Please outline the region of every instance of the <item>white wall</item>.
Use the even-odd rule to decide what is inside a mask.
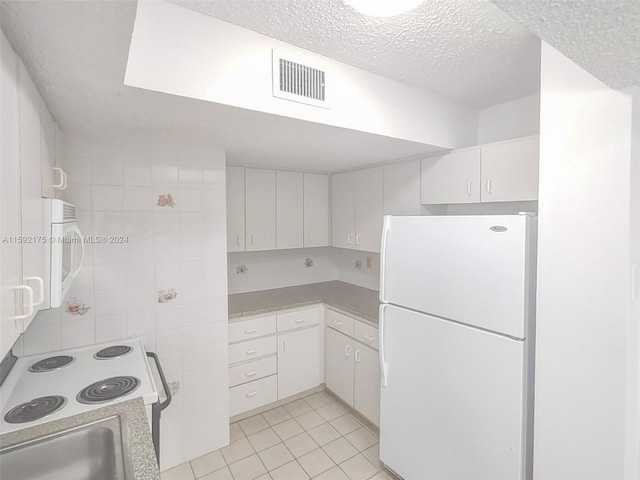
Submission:
[[[533,94],[483,109],[478,112],[478,144],[483,144],[538,134],[540,129],[540,94]]]
[[[632,96],[633,106],[632,132],[631,171],[630,226],[631,230],[630,241],[630,260],[632,264],[632,287],[630,291],[629,308],[629,321],[627,339],[628,356],[627,361],[627,421],[626,480],[634,480],[640,478],[640,328],[640,85],[624,91]]]
[[[214,18],[169,3],[139,1],[125,78],[127,85],[325,124],[438,146],[453,147],[474,145],[477,135],[477,111],[425,91],[381,77]],[[287,52],[295,60],[326,69],[327,97],[331,108],[318,108],[272,97],[272,49]]]
[[[237,252],[228,254],[228,282],[230,294],[263,290],[328,281],[337,279],[337,271],[331,259],[331,247],[268,251],[260,252]],[[238,273],[237,268],[242,265],[246,266],[247,273]],[[313,262],[313,267],[305,267],[305,261],[309,257]]]
[[[534,463],[534,478],[541,480],[620,480],[624,478],[626,385],[625,375],[627,348],[627,296],[629,263],[630,133],[631,106],[628,96],[610,89],[555,50],[542,42],[538,279]]]
[[[69,183],[65,198],[79,207],[80,228],[85,235],[125,235],[125,243],[89,244],[85,264],[61,308],[39,313],[22,338],[23,354],[31,354],[133,337],[141,337],[147,349],[157,352],[174,393],[172,404],[163,412],[161,430],[162,470],[222,447],[228,443],[228,396],[225,157],[224,152],[216,149],[169,142],[161,138],[143,137],[88,137],[80,135],[66,138],[67,156],[65,162]],[[174,289],[178,297],[166,303],[158,303],[159,290]],[[158,206],[158,195],[172,194],[175,206]],[[81,316],[67,309],[74,303],[84,304],[88,309]]]
[[[375,290],[379,289],[379,255],[375,254],[330,247],[320,248],[279,250],[259,252],[237,252],[228,254],[228,282],[230,294],[240,293],[336,280],[340,280]],[[313,260],[313,267],[306,267],[304,261],[308,258]],[[237,268],[243,264],[247,269],[246,273],[238,273]],[[371,268],[367,268],[367,256],[371,258]],[[356,268],[356,261],[360,261],[361,267]]]

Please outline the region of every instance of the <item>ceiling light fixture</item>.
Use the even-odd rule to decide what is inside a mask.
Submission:
[[[350,6],[364,15],[378,17],[387,17],[394,16],[411,11],[425,0],[344,0],[344,3]]]

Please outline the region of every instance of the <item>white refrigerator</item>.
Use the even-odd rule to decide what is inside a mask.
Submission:
[[[529,214],[516,215],[466,216],[385,217],[381,247],[380,328],[381,392],[380,459],[387,467],[405,480],[530,480],[532,462],[533,368],[535,312],[535,280],[537,219]]]

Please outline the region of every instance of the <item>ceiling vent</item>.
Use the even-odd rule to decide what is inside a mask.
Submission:
[[[326,73],[323,69],[301,63],[293,59],[289,56],[282,56],[273,50],[273,96],[276,97],[310,105],[328,108],[326,97]]]

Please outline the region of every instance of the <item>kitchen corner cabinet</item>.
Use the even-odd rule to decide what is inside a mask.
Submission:
[[[376,167],[356,171],[332,175],[332,246],[374,252],[379,252],[381,238],[383,215],[383,167]]]
[[[245,251],[245,169],[241,167],[231,166],[226,166],[226,187],[227,209],[227,246],[228,252],[234,252]]]
[[[272,250],[276,248],[276,172],[271,170],[246,168],[245,173],[245,205],[246,251]]]
[[[533,136],[458,150],[445,154],[428,157],[421,161],[421,204],[431,204],[486,203],[491,202],[526,201],[537,200],[538,190],[539,136]]]
[[[410,215],[419,216],[421,213],[420,188],[420,160],[411,161],[384,165],[384,192],[383,196],[384,200],[384,215]]]
[[[303,228],[304,234],[304,247],[321,247],[329,245],[329,175],[304,173],[303,177],[304,215],[304,224]]]
[[[286,249],[299,248],[303,247],[303,174],[296,172],[276,171],[276,249]]]

